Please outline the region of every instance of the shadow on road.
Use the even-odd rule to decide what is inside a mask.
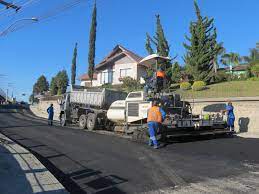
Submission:
[[[13,125],[9,126],[11,125],[7,126],[1,126],[0,129],[15,128],[31,127],[35,127],[46,126],[46,123],[45,125],[41,124],[34,124],[30,125]]]
[[[238,137],[234,135],[221,134],[217,134],[219,135],[210,135],[194,136],[188,136],[178,137],[168,138],[162,142],[166,145],[165,146],[170,144],[179,143],[197,142],[212,140],[221,139],[234,138]]]
[[[240,117],[238,121],[239,127],[240,134],[241,133],[248,132],[248,128],[250,121],[251,120],[247,117],[241,117],[241,119]]]
[[[65,187],[69,192],[73,194],[98,193],[103,193],[107,194],[112,193],[116,193],[121,194],[125,193],[117,187],[119,185],[128,181],[128,180],[117,175],[103,173],[102,171],[89,168],[76,161],[65,154],[58,151],[48,146],[28,138],[25,138],[20,135],[14,133],[10,133],[6,130],[2,130],[2,132],[14,141],[26,148],[38,158],[47,168]]]
[[[17,148],[14,143],[3,138],[0,138],[0,167],[1,165],[0,174],[0,193],[17,194],[17,193],[22,194],[32,194],[36,193],[45,194],[62,194],[66,193],[64,189],[58,186],[58,182],[54,183],[51,183],[42,177],[45,175],[47,176],[48,170],[41,165],[37,166],[35,162],[31,162],[28,156],[29,152],[23,149]]]

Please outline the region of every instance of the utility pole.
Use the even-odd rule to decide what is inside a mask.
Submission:
[[[8,90],[7,88],[6,97],[6,105],[8,102]]]
[[[1,4],[7,7],[5,8],[7,9],[11,8],[16,10],[16,12],[20,11],[18,10],[21,9],[21,6],[16,5],[12,3],[9,3],[3,0],[0,0],[0,4]]]

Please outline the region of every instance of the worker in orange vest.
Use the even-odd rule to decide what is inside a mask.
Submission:
[[[166,115],[162,108],[161,108],[157,105],[159,104],[158,101],[153,101],[152,106],[149,110],[148,113],[147,121],[148,123],[148,128],[150,137],[149,142],[149,146],[152,146],[156,149],[160,148],[159,147],[158,142],[156,138],[156,134],[159,127],[159,126],[165,118]]]
[[[157,85],[157,91],[160,92],[164,85],[164,81],[166,77],[165,73],[161,67],[156,73]]]

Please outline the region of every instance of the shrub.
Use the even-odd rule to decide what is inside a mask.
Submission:
[[[215,82],[218,83],[222,82],[227,81],[230,76],[230,75],[225,72],[226,71],[218,71],[216,75],[215,76]]]
[[[200,91],[205,89],[206,85],[207,84],[203,81],[195,81],[192,86],[192,90],[196,91]]]
[[[137,90],[142,89],[142,86],[139,81],[134,79],[130,77],[125,77],[121,79],[122,82],[122,84],[123,82],[122,87],[128,90],[129,91]]]
[[[188,90],[191,89],[191,84],[188,82],[182,82],[180,85],[180,89],[184,90]]]
[[[259,77],[252,77],[246,80],[250,81],[259,81]]]
[[[251,72],[255,75],[253,76],[259,77],[259,64],[256,64],[251,67]]]
[[[112,84],[108,83],[106,83],[102,85],[102,88],[108,88],[106,89],[113,88]]]
[[[180,84],[171,84],[170,87],[170,89],[174,89],[175,90],[180,88]]]

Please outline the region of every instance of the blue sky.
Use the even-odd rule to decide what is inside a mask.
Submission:
[[[0,37],[0,74],[6,74],[7,78],[0,78],[0,88],[6,88],[8,82],[13,83],[14,94],[18,99],[22,99],[21,94],[25,92],[28,96],[31,92],[32,86],[40,75],[45,74],[49,81],[59,70],[66,69],[70,75],[70,66],[75,42],[79,43],[78,56],[77,75],[85,73],[87,69],[88,45],[88,37],[90,25],[93,0],[85,0],[85,2],[74,8],[47,20],[40,21],[36,24],[29,25],[19,30],[4,36]],[[145,46],[145,36],[146,32],[153,34],[155,29],[155,14],[160,14],[166,36],[171,46],[171,56],[179,55],[177,59],[181,63],[185,50],[182,45],[185,40],[184,35],[188,34],[190,20],[191,21],[195,19],[195,14],[192,0],[97,0],[98,16],[98,20],[96,50],[96,64],[111,51],[115,45],[120,44],[142,56],[146,55]],[[244,1],[238,0],[198,0],[202,14],[215,18],[215,25],[218,30],[218,41],[223,42],[228,52],[237,52],[241,55],[247,55],[250,48],[254,47],[255,43],[259,41],[259,27],[258,23],[259,19],[259,0],[250,0]],[[22,18],[35,16],[38,17],[59,4],[67,2],[69,0],[50,0],[46,1],[38,0],[33,4],[18,13],[10,17],[6,16],[4,11],[0,11],[0,26],[2,30],[16,20]]]

